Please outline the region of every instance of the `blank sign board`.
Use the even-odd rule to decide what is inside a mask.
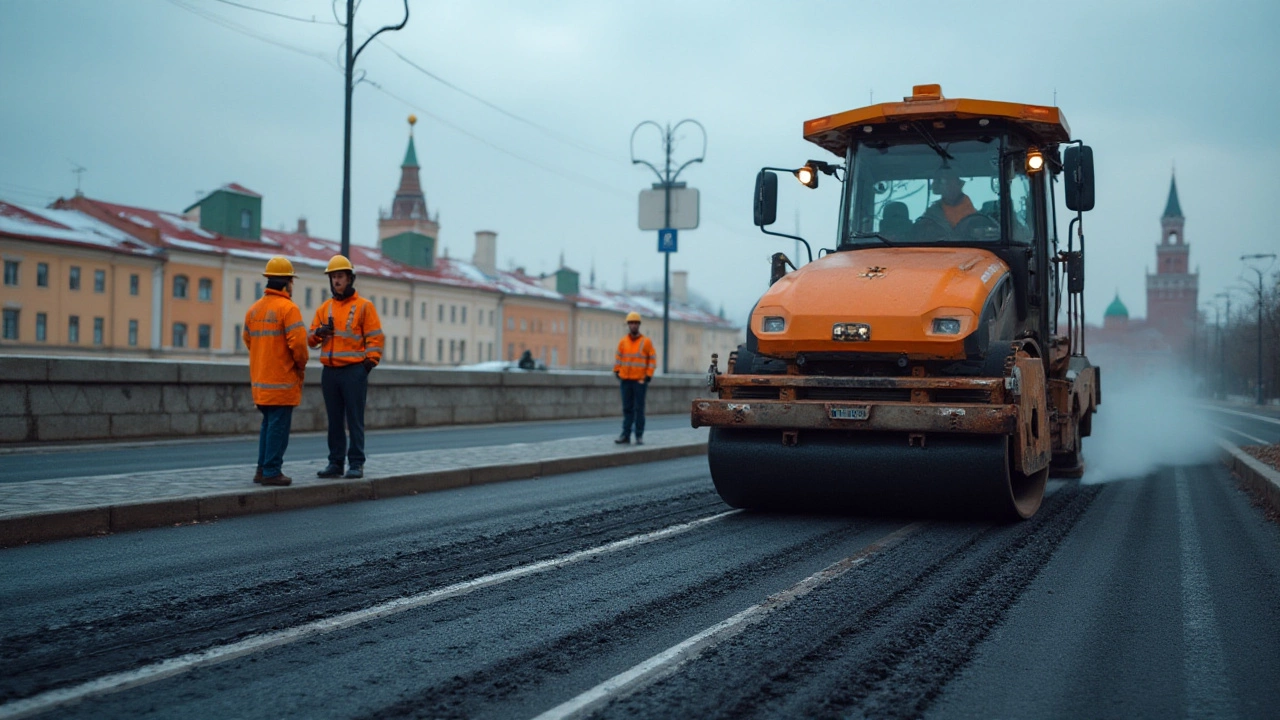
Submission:
[[[694,188],[683,187],[670,189],[671,206],[669,223],[665,222],[664,199],[666,192],[662,189],[651,189],[641,191],[639,199],[639,230],[654,231],[670,228],[682,230],[697,229],[699,222],[699,191]]]

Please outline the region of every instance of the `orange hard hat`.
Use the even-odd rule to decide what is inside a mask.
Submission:
[[[267,277],[296,277],[292,264],[288,259],[282,256],[274,256],[266,264],[263,275]]]
[[[642,322],[641,317],[639,313],[632,311],[626,317],[626,323],[635,322]]]

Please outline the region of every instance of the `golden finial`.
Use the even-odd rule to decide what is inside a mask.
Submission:
[[[417,119],[416,115],[412,114],[411,113],[408,117],[408,121],[411,126],[415,125],[417,121]]]

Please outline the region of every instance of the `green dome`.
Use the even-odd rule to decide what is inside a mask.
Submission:
[[[1107,308],[1104,314],[1105,318],[1116,317],[1129,318],[1129,313],[1127,308],[1120,299],[1117,293],[1112,303]]]

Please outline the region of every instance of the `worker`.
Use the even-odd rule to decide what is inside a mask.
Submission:
[[[964,182],[953,168],[943,168],[935,173],[932,192],[940,196],[938,200],[928,207],[922,217],[949,231],[957,226],[961,221],[977,212],[971,200],[963,191]]]
[[[316,474],[322,478],[362,478],[365,461],[364,418],[369,373],[379,364],[385,341],[374,303],[357,294],[354,287],[355,273],[349,258],[335,254],[326,267],[332,297],[321,304],[315,313],[308,337],[310,347],[319,347],[322,366],[321,387],[326,409],[328,429],[328,465]],[[344,460],[347,464],[344,476]]]
[[[640,333],[641,318],[638,312],[631,312],[625,317],[629,332],[619,342],[615,358],[614,373],[620,382],[623,411],[622,433],[614,442],[618,444],[629,444],[634,423],[636,445],[642,445],[645,425],[645,398],[647,386],[652,379],[656,366],[656,354],[651,340]]]
[[[518,368],[525,370],[532,370],[536,369],[537,365],[532,355],[530,350],[526,349],[523,353],[518,362]]]
[[[300,404],[306,364],[309,358],[305,327],[299,308],[291,299],[295,275],[291,262],[285,257],[277,256],[268,260],[263,274],[267,279],[267,286],[263,296],[254,303],[246,314],[242,339],[248,350],[253,402],[262,414],[257,465],[254,482],[270,486],[289,486],[293,480],[282,472],[283,457],[288,445],[293,409]]]

